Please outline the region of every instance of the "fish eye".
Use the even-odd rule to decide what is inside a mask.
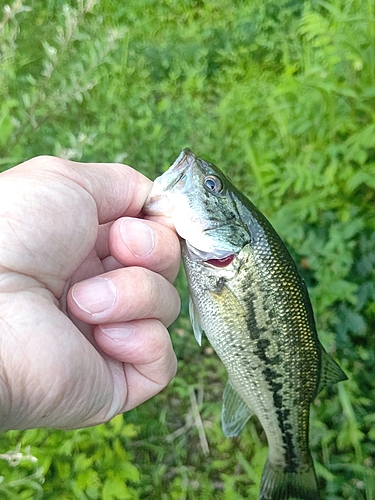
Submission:
[[[214,194],[218,194],[222,191],[223,187],[221,180],[217,177],[213,175],[210,175],[205,177],[204,182],[204,186],[206,190],[213,193]]]

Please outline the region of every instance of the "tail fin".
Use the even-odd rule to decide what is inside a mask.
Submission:
[[[267,459],[263,472],[260,491],[260,500],[319,500],[320,496],[319,497],[317,482],[313,465],[306,470],[293,472],[287,472],[284,470],[275,470]]]

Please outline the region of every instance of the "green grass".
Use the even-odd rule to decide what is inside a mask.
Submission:
[[[141,0],[137,2],[98,1],[20,0],[13,2],[0,21],[0,168],[7,168],[37,154],[52,154],[83,161],[123,161],[153,178],[161,173],[185,146],[221,167],[270,219],[290,249],[308,285],[315,310],[320,337],[329,351],[339,360],[350,380],[319,395],[312,409],[311,444],[324,500],[375,500],[375,384],[373,374],[375,359],[375,286],[374,282],[375,246],[375,18],[373,1],[355,0],[256,0],[249,2],[222,0]],[[202,349],[196,344],[187,317],[187,289],[182,275],[177,282],[183,298],[182,315],[170,330],[179,361],[179,374],[167,390],[142,406],[104,426],[67,433],[49,430],[10,432],[0,437],[0,494],[5,498],[130,499],[225,500],[256,498],[267,449],[265,437],[257,421],[251,422],[237,439],[225,439],[220,427],[221,396],[225,381],[225,371],[206,342]],[[19,450],[24,455],[13,463],[5,452]]]

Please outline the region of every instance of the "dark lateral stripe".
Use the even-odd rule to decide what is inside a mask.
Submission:
[[[259,339],[256,343],[254,353],[264,365],[262,372],[273,396],[273,400],[278,420],[278,423],[281,433],[285,451],[285,461],[287,465],[286,470],[288,472],[295,472],[298,470],[299,462],[293,444],[293,430],[291,425],[288,421],[290,414],[290,409],[284,407],[282,391],[283,387],[282,383],[278,381],[281,375],[273,368],[274,360],[267,355],[266,350],[270,346],[270,341],[267,339]]]

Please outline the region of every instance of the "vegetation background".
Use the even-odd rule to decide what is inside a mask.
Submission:
[[[375,278],[375,17],[373,0],[139,0],[120,2],[113,0],[14,0],[9,6],[3,4],[0,25],[0,160],[3,170],[38,154],[52,154],[83,161],[122,161],[154,178],[170,165],[185,146],[224,169],[237,185],[268,216],[292,252],[309,287],[321,339],[349,376],[349,380],[320,394],[312,407],[311,446],[324,500],[375,500]],[[177,283],[183,298],[182,315],[170,330],[179,360],[179,374],[166,391],[140,407],[99,427],[68,432],[49,430],[9,432],[0,437],[0,498],[105,500],[120,499],[227,500],[256,499],[268,445],[257,421],[251,421],[237,439],[225,439],[220,427],[221,396],[227,375],[207,342],[201,349],[194,340],[187,316],[187,292],[183,275]]]

